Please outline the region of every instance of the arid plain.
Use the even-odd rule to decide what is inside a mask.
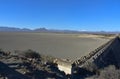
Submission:
[[[4,50],[14,51],[15,50],[24,50],[31,49],[43,54],[47,55],[56,56],[54,57],[69,59],[73,60],[77,58],[81,58],[79,57],[83,56],[87,54],[91,51],[108,41],[110,39],[105,38],[101,38],[101,36],[85,34],[70,34],[54,33],[35,33],[31,32],[29,33],[25,32],[27,33],[14,32],[8,33],[10,32],[1,32],[0,35],[0,48],[2,48]]]

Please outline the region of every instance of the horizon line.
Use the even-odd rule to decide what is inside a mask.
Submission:
[[[52,28],[54,29],[50,28],[50,29],[45,27],[41,27],[35,28],[24,27],[20,28],[21,27],[8,26],[0,26],[0,28],[11,28],[22,29],[20,30],[25,29],[27,29],[33,31],[39,29],[51,30],[62,31],[70,31],[83,32],[120,32],[120,31],[111,31],[99,30],[81,30],[83,29],[79,30],[69,29],[56,29]]]

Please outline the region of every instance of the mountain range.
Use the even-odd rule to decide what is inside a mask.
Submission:
[[[33,30],[26,28],[24,28],[20,29],[22,28],[10,27],[6,27],[0,26],[0,32],[42,32],[55,33],[86,33],[90,34],[88,33],[93,34],[116,34],[120,33],[119,31],[110,32],[102,31],[83,31],[69,30],[61,30],[51,29],[41,28],[33,29]]]

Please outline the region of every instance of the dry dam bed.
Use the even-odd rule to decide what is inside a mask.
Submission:
[[[43,54],[47,55],[51,55],[59,58],[70,59],[74,60],[75,59],[85,55],[92,51],[96,48],[108,41],[108,39],[97,38],[91,37],[86,37],[88,38],[84,37],[86,36],[82,37],[81,34],[64,34],[48,33],[20,33],[16,32],[12,33],[5,33],[1,32],[0,35],[0,48],[4,49],[5,50],[11,50],[9,51],[18,50],[23,50],[32,49]]]

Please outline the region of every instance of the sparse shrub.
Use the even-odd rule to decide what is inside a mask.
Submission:
[[[0,47],[0,54],[3,54],[4,52]]]
[[[6,52],[4,50],[0,49],[0,55],[7,56],[11,54],[11,52],[10,51]]]
[[[24,51],[24,56],[28,58],[40,58],[41,57],[40,54],[35,51],[34,51],[30,49],[26,50],[28,51]]]
[[[47,62],[45,61],[50,62],[54,62],[55,58],[54,57],[49,55],[50,56],[44,55],[42,55],[41,59],[43,60],[41,61]]]
[[[116,69],[115,66],[110,66],[100,71],[100,74],[98,78],[94,78],[97,79],[120,79],[120,70]]]
[[[96,73],[98,69],[97,70],[97,66],[93,63],[89,62],[87,62],[84,66],[85,69],[89,71],[94,72]]]

